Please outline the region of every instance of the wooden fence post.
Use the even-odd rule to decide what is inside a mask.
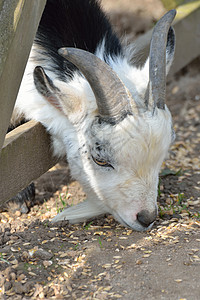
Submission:
[[[1,0],[0,3],[0,151],[1,149],[11,116],[15,101],[24,71],[31,47],[44,7],[46,3],[46,0]]]

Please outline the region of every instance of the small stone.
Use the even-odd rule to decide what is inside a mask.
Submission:
[[[17,259],[13,259],[15,260],[10,261],[11,264],[16,265],[18,264],[18,260]]]
[[[173,259],[170,257],[166,259],[167,262]]]
[[[10,275],[11,280],[16,280],[16,274],[13,272],[11,272]]]
[[[23,287],[24,289],[24,293],[28,293],[33,287],[34,286],[34,282],[30,281],[29,281],[25,283]]]
[[[3,286],[5,282],[5,278],[1,273],[0,275],[0,286]]]
[[[172,217],[173,213],[173,209],[172,209],[165,211],[166,216],[167,215],[171,215]]]
[[[4,271],[5,278],[6,276],[9,280],[10,276],[10,273],[14,271],[11,267],[7,267]]]
[[[28,262],[30,260],[30,256],[28,252],[27,251],[23,251],[23,252],[20,257],[23,262]]]
[[[20,217],[21,215],[21,211],[17,210],[15,213],[15,215],[16,217]]]
[[[200,99],[200,95],[196,95],[195,97],[195,101],[199,101]]]
[[[54,263],[51,261],[44,260],[43,263],[44,267],[48,267],[52,265]]]
[[[23,294],[24,293],[24,289],[23,285],[19,282],[14,282],[13,287],[14,290],[16,294]]]
[[[43,260],[50,260],[53,256],[53,254],[46,251],[42,249],[39,249],[33,253],[33,257],[36,258]]]
[[[0,252],[1,252],[3,256],[4,254],[5,253],[10,253],[10,246],[6,246],[2,248],[1,248]]]
[[[5,292],[6,291],[7,291],[11,289],[12,285],[13,284],[9,281],[6,281],[4,285]]]
[[[22,281],[26,278],[25,274],[21,274],[17,277],[17,281]]]
[[[178,87],[177,85],[173,87],[171,92],[172,92],[173,95],[177,93],[179,90],[180,89],[179,86]]]
[[[173,204],[173,200],[171,198],[167,198],[166,200],[166,204],[171,205]]]

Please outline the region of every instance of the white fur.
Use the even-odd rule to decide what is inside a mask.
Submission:
[[[59,99],[59,103],[62,109],[58,110],[38,93],[33,82],[33,71],[38,62],[35,58],[41,51],[33,46],[17,99],[15,110],[19,115],[23,114],[26,119],[33,119],[42,123],[50,133],[52,137],[52,143],[55,155],[61,156],[66,155],[71,169],[72,176],[82,184],[87,194],[87,201],[76,206],[68,208],[56,216],[53,220],[54,222],[65,219],[69,220],[74,223],[105,213],[111,213],[120,222],[136,230],[146,230],[137,220],[137,215],[141,210],[154,211],[156,206],[158,179],[160,167],[167,153],[172,140],[172,123],[169,109],[161,110],[156,108],[154,113],[144,110],[144,97],[148,82],[148,60],[142,69],[138,69],[128,63],[128,59],[122,58],[109,59],[109,63],[127,87],[132,95],[138,109],[133,116],[128,116],[121,122],[115,126],[94,122],[97,114],[97,107],[94,95],[86,79],[77,74],[72,81],[66,83],[59,80],[53,71],[53,64],[46,59],[40,64],[56,86],[62,91],[62,95]],[[95,145],[97,140],[104,149],[104,158],[115,168],[98,166],[91,158],[97,155]],[[101,44],[95,54],[102,59],[104,50],[104,43]]]

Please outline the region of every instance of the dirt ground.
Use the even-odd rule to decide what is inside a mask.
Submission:
[[[169,157],[164,163],[160,174],[159,193],[158,197],[159,215],[151,231],[143,233],[135,232],[118,224],[110,215],[101,217],[85,224],[75,225],[70,225],[66,222],[52,224],[48,221],[67,205],[72,205],[86,197],[78,183],[72,180],[66,162],[56,166],[36,181],[36,205],[26,214],[3,212],[0,217],[0,299],[119,299],[136,300],[140,299],[171,300],[200,300],[200,294],[200,178],[200,163],[199,159],[200,143],[200,59],[197,59],[168,81],[167,90],[167,102],[173,116],[177,138],[170,150]],[[159,1],[149,0],[114,0],[103,0],[103,6],[109,14],[118,34],[124,35],[125,31],[130,41],[140,34],[151,28],[153,24],[165,11]]]

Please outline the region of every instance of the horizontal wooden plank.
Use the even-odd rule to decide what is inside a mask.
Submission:
[[[199,56],[200,56],[200,0],[195,2],[186,4],[181,6],[177,8],[177,16],[175,25],[176,39],[176,51],[175,55],[174,62],[171,69],[171,74],[175,73],[187,65],[193,60]]]
[[[32,1],[20,0],[1,0],[0,3],[0,118],[1,122],[0,131],[0,151],[3,144],[4,139],[8,126],[17,94],[31,47],[46,1],[47,0],[36,0]]]
[[[57,159],[53,157],[52,153],[50,149],[50,138],[42,125],[33,121],[27,123],[18,127],[6,135],[6,139],[5,140],[0,157],[0,205],[18,193],[22,189],[27,186],[30,182],[40,176],[57,163]]]
[[[177,15],[173,25],[176,33],[176,49],[174,61],[172,66],[170,72],[169,76],[179,71],[180,70],[200,55],[200,29],[199,31],[200,25],[200,1],[196,1],[194,2],[185,4],[177,8]],[[138,53],[135,54],[135,56],[139,55],[140,59],[139,58],[137,64],[140,65],[145,61],[149,54],[149,46],[152,34],[152,29],[145,34],[138,38],[135,42],[138,48]]]
[[[161,0],[161,1],[166,9],[169,10],[175,8],[180,5],[184,3],[189,2],[188,0]]]

